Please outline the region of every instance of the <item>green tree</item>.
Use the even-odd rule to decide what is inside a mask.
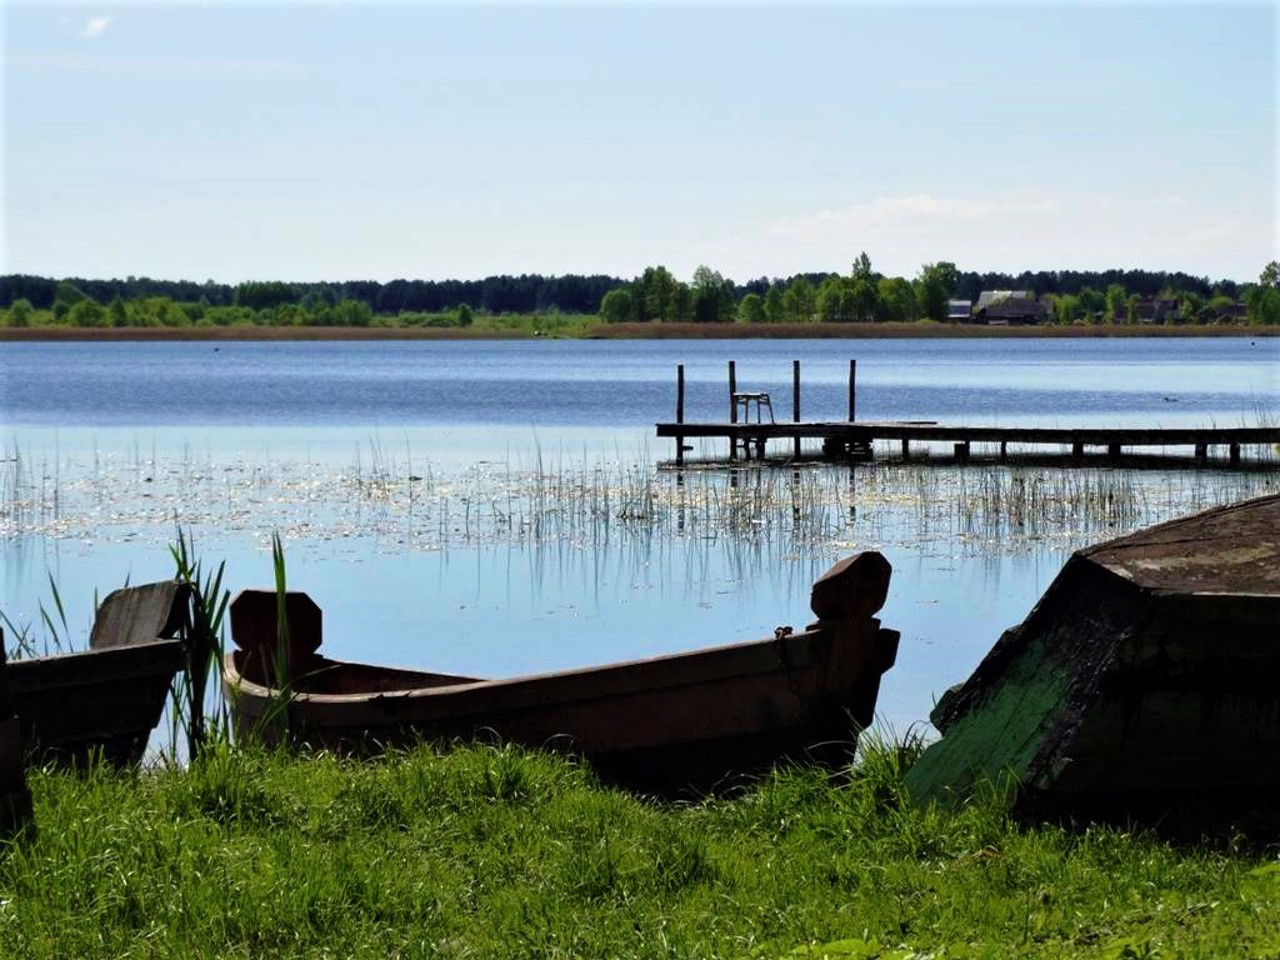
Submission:
[[[114,327],[126,327],[129,323],[129,317],[127,308],[124,302],[118,294],[112,299],[107,308],[108,318],[108,325]]]
[[[57,284],[52,308],[55,321],[60,323],[66,321],[71,308],[88,297],[71,282],[63,281]]]
[[[1083,314],[1078,299],[1075,295],[1066,294],[1054,297],[1054,306],[1057,322],[1062,325],[1071,325]]]
[[[31,325],[34,309],[30,301],[21,297],[13,302],[6,313],[5,324],[11,327],[26,327]]]
[[[870,322],[875,319],[879,306],[879,292],[877,283],[867,275],[854,277],[847,287],[847,298],[851,315],[855,322],[863,323]]]
[[[1120,323],[1125,321],[1127,314],[1127,307],[1128,295],[1124,285],[1117,283],[1112,283],[1106,288],[1105,297],[1105,313],[1108,323]]]
[[[342,326],[365,327],[370,326],[373,316],[372,310],[366,302],[348,298],[340,301],[332,310],[332,323]]]
[[[819,320],[823,322],[836,322],[850,319],[850,315],[846,313],[847,304],[846,299],[846,281],[838,275],[832,275],[825,278],[818,287],[815,297],[815,307]]]
[[[1248,323],[1255,325],[1280,325],[1280,262],[1272,260],[1261,271],[1258,284],[1249,286],[1244,292]]]
[[[807,278],[801,276],[793,279],[786,289],[783,295],[783,307],[784,315],[790,322],[807,322],[812,321],[815,307],[816,293],[814,286]]]
[[[258,310],[271,309],[286,303],[293,303],[297,298],[290,284],[278,281],[249,281],[240,283],[236,288],[234,298],[236,305]]]
[[[958,272],[954,264],[946,261],[923,266],[916,282],[916,293],[921,312],[925,318],[939,322],[945,321],[948,310],[948,302],[958,281]]]
[[[779,284],[773,283],[765,294],[764,306],[767,323],[775,324],[783,321],[785,314],[783,291]]]
[[[1202,318],[1210,322],[1219,322],[1230,319],[1231,312],[1235,305],[1235,300],[1228,296],[1220,294],[1212,297],[1202,308]]]
[[[766,319],[764,300],[761,296],[755,293],[747,293],[738,304],[736,315],[738,322],[752,324],[764,323]]]
[[[74,304],[67,313],[67,320],[72,326],[81,327],[100,327],[105,325],[107,321],[107,314],[103,307],[91,299],[85,298]]]
[[[668,305],[666,319],[673,322],[682,322],[690,320],[693,315],[693,295],[689,286],[680,281],[676,280],[671,290]]]
[[[878,280],[878,310],[877,319],[886,322],[914,322],[919,316],[919,309],[914,288],[909,281],[900,277],[886,278]]]
[[[464,303],[459,306],[457,313],[457,325],[461,327],[468,327],[472,325],[474,319],[472,310],[468,304]]]
[[[1084,286],[1076,295],[1078,307],[1084,318],[1091,323],[1096,323],[1106,310],[1107,304],[1104,294],[1089,286]]]
[[[636,301],[638,319],[645,321],[663,321],[672,319],[672,298],[677,282],[666,266],[648,267],[636,283],[637,288],[634,294]]]
[[[718,272],[702,264],[695,270],[691,287],[692,297],[693,319],[698,322],[716,322],[729,319],[733,311],[733,286]]]
[[[602,319],[608,323],[616,323],[625,322],[631,319],[633,306],[631,293],[623,288],[616,288],[607,292],[602,299],[599,312]]]
[[[872,280],[876,279],[872,269],[871,262],[867,254],[864,250],[854,262],[852,268],[851,275],[854,280]]]

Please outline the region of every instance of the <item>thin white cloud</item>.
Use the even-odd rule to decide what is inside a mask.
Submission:
[[[14,63],[19,69],[35,72],[46,72],[183,75],[198,74],[280,74],[297,73],[298,67],[288,61],[221,58],[175,58],[171,57],[139,58],[126,58],[99,56],[21,56],[14,58]]]
[[[89,38],[94,38],[100,36],[112,25],[114,18],[110,16],[101,16],[87,19],[84,23],[82,29],[82,36]]]
[[[774,229],[780,233],[807,232],[819,223],[863,228],[908,227],[913,225],[950,223],[969,223],[1013,217],[1054,215],[1060,211],[1060,202],[1053,198],[1037,196],[980,199],[944,198],[926,194],[901,196],[883,196],[846,207],[819,211],[805,218],[779,222]]]
[[[1142,195],[1045,192],[944,198],[926,193],[876,197],[848,206],[817,211],[803,217],[760,223],[756,230],[700,243],[697,255],[729,276],[784,275],[802,270],[845,270],[859,250],[866,250],[877,268],[894,275],[913,276],[920,264],[941,259],[955,262],[965,269],[1020,271],[1024,269],[1094,269],[1139,266],[1155,269],[1181,269],[1198,274],[1243,278],[1257,273],[1250,264],[1263,262],[1271,225],[1269,203],[1255,211],[1209,209],[1190,203],[1158,203]]]

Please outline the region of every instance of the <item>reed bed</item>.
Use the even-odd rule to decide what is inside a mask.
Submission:
[[[265,540],[275,530],[287,541],[329,542],[372,537],[385,550],[564,543],[583,548],[694,539],[749,544],[770,541],[786,552],[824,548],[833,553],[856,543],[901,544],[934,540],[963,542],[968,550],[1070,547],[1196,510],[1280,489],[1277,473],[1185,470],[1139,471],[1102,467],[1076,469],[1002,464],[943,465],[887,461],[849,466],[814,463],[782,469],[756,466],[670,471],[624,459],[574,462],[482,462],[459,468],[440,467],[408,450],[398,457],[372,441],[345,466],[302,460],[239,461],[194,456],[189,450],[171,459],[98,453],[83,461],[33,460],[14,447],[0,465],[0,536],[167,542],[176,524],[195,531],[253,534]]]

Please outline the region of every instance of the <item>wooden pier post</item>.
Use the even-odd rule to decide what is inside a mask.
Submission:
[[[1121,445],[1118,443],[1113,443],[1108,445],[1108,459],[1113,462],[1118,461],[1121,456]]]
[[[1198,465],[1203,465],[1207,462],[1208,456],[1208,443],[1196,443],[1194,451],[1195,460]]]
[[[1072,460],[1079,461],[1083,459],[1084,451],[1084,444],[1081,442],[1074,442],[1072,448]]]
[[[910,444],[908,439],[904,437],[901,441],[901,456],[903,461],[906,461],[910,459]]]
[[[1001,441],[999,451],[999,462],[1006,463],[1008,458],[1007,445],[1007,441]]]
[[[736,383],[736,362],[731,359],[728,363],[729,411],[729,421],[731,425],[737,424]],[[729,461],[736,460],[738,442],[735,434],[729,437]]]
[[[1241,446],[1237,441],[1229,444],[1229,461],[1232,466],[1237,466],[1240,464],[1241,452]]]
[[[854,422],[856,417],[856,359],[850,359],[848,390],[848,422]]]
[[[793,421],[798,424],[801,420],[801,407],[800,392],[801,388],[800,371],[800,360],[793,360]],[[795,459],[799,459],[801,455],[801,439],[798,434],[794,440],[794,449],[793,454]]]
[[[677,364],[677,373],[676,424],[683,424],[684,420],[685,388],[685,370],[683,364]],[[683,465],[684,459],[684,436],[678,433],[675,438],[676,446],[676,454],[675,461],[677,465]]]

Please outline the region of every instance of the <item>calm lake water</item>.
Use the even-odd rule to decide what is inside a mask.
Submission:
[[[271,585],[269,535],[278,531],[286,543],[291,586],[309,591],[325,611],[326,650],[336,656],[498,676],[640,656],[766,635],[777,625],[807,623],[808,585],[836,558],[859,549],[882,549],[896,570],[883,621],[903,632],[900,660],[882,687],[881,714],[896,730],[923,719],[939,691],[965,676],[1002,630],[1022,618],[1071,550],[1087,542],[1213,503],[1276,489],[1276,475],[1209,470],[1063,469],[1038,465],[947,467],[893,464],[672,472],[655,468],[672,450],[652,437],[654,422],[673,418],[675,365],[687,365],[687,419],[722,419],[726,406],[726,360],[736,359],[739,389],[770,391],[790,418],[791,360],[801,360],[805,419],[844,418],[849,359],[858,359],[858,417],[1014,425],[1255,425],[1273,416],[1280,391],[1280,339],[1136,340],[574,342],[570,341],[343,343],[0,344],[0,551],[3,555],[0,609],[41,643],[39,602],[51,609],[50,576],[58,584],[73,641],[87,636],[94,593],[171,574],[167,547],[180,524],[208,561],[225,560],[230,589]]]

